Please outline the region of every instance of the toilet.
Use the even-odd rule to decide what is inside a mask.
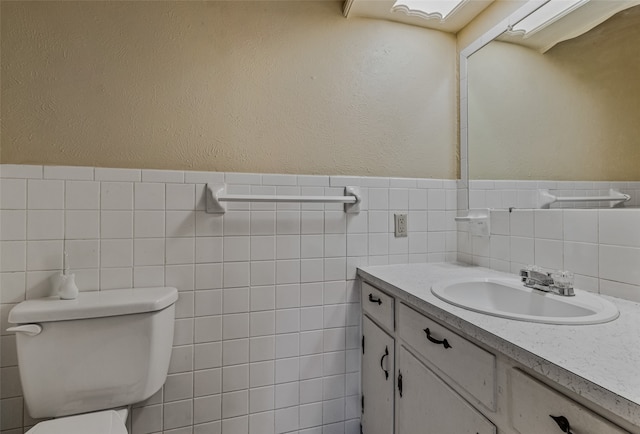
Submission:
[[[10,311],[8,321],[17,326],[7,329],[15,332],[20,378],[28,412],[34,418],[54,418],[38,423],[27,434],[127,434],[126,424],[128,406],[149,398],[161,388],[167,376],[174,333],[175,303],[178,298],[177,289],[168,287],[142,288],[81,292],[76,300],[61,300],[58,296],[24,301]]]

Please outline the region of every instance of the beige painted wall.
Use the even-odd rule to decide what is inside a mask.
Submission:
[[[345,19],[341,14],[341,2],[314,1],[200,2],[2,2],[2,163],[25,163],[230,171],[455,178],[457,174],[455,36],[396,23],[364,19]]]
[[[512,44],[494,41],[469,58],[469,154],[471,179],[534,179],[640,181],[640,57],[637,52],[640,36],[640,6],[632,14],[618,15],[581,37],[559,44],[543,55],[533,50]]]

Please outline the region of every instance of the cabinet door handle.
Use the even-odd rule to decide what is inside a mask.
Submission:
[[[380,365],[381,369],[385,372],[385,380],[388,380],[389,376],[389,372],[386,368],[385,370],[383,364],[385,357],[389,356],[388,346],[385,346],[385,352],[381,358],[380,361]]]
[[[437,344],[441,344],[443,345],[445,349],[452,348],[450,344],[448,343],[447,339],[440,340],[436,339],[431,336],[431,333],[429,328],[425,328],[424,331],[426,334],[427,339],[431,342]]]
[[[557,416],[549,415],[558,425],[563,433],[572,434],[570,424],[567,418],[563,416]]]
[[[403,377],[401,373],[401,371],[398,371],[397,385],[399,393],[399,396],[402,397],[403,395]]]
[[[381,299],[375,297],[370,293],[368,297],[369,301],[373,303],[378,303],[378,305],[381,305],[382,303]]]

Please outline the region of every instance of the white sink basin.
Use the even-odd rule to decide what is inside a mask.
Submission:
[[[575,296],[569,297],[561,296],[551,293],[547,293],[525,287],[518,278],[476,278],[452,280],[440,282],[432,286],[431,290],[434,295],[446,302],[462,308],[490,315],[523,321],[551,324],[564,324],[581,325],[602,323],[612,321],[620,315],[616,306],[598,295],[576,289]]]

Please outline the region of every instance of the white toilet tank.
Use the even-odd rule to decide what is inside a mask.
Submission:
[[[35,418],[56,417],[119,407],[145,400],[161,388],[167,375],[173,340],[175,312],[175,303],[179,295],[174,287],[146,288],[81,292],[76,300],[61,300],[57,297],[29,300],[21,303],[11,310],[8,319],[10,323],[17,324],[16,339],[20,376],[25,400],[30,415]]]

